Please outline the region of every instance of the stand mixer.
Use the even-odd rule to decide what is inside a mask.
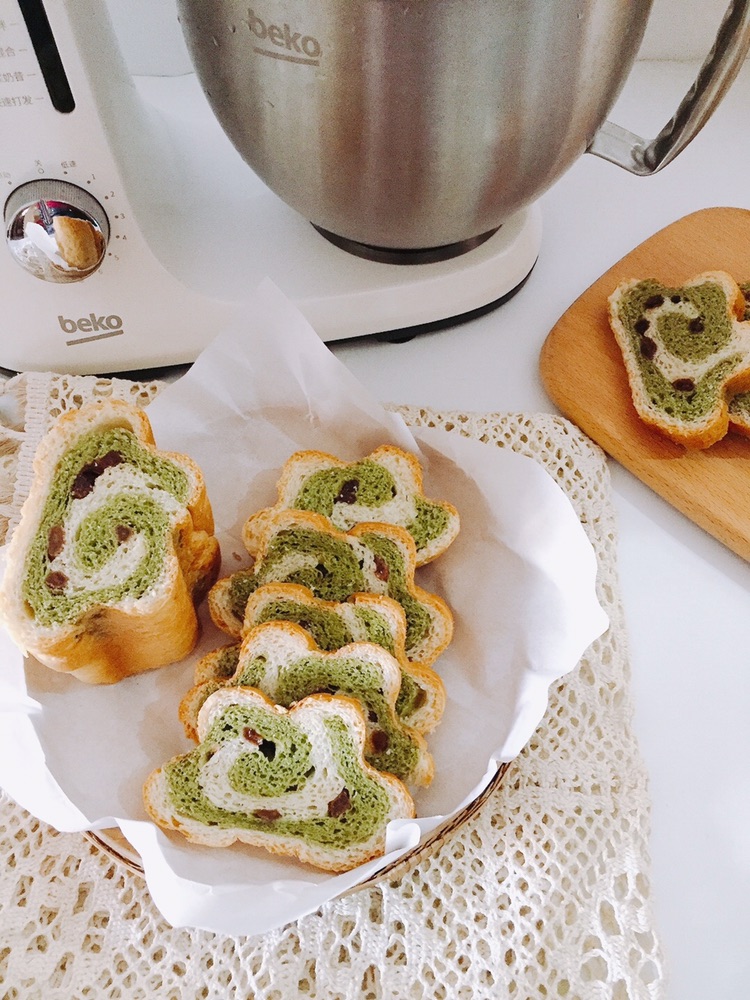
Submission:
[[[396,331],[395,336],[488,308],[523,282],[534,265],[542,238],[539,207],[519,212],[492,237],[459,258],[410,266],[363,260],[332,244],[269,190],[245,164],[220,129],[193,75],[133,81],[126,69],[103,4],[88,0],[35,2],[0,0],[0,190],[4,191],[6,228],[22,230],[10,253],[0,247],[0,295],[6,316],[0,325],[0,367],[14,371],[34,369],[86,373],[116,372],[189,363],[232,317],[241,317],[261,280],[268,276],[294,301],[325,341]],[[77,268],[61,257],[60,248],[41,245],[53,219],[29,218],[41,201],[58,217],[83,219],[93,232],[101,258],[91,270]],[[53,274],[52,280],[39,280],[40,266]]]
[[[229,321],[242,319],[261,280],[269,278],[294,301],[325,342],[380,333],[398,339],[481,313],[506,299],[528,278],[542,244],[538,196],[586,150],[639,174],[654,173],[676,156],[707,120],[750,48],[750,0],[732,0],[706,64],[670,122],[651,143],[605,120],[638,50],[652,0],[522,1],[510,6],[487,0],[266,0],[257,10],[230,0],[176,2],[197,75],[137,80],[128,74],[103,4],[97,0],[0,0],[0,189],[3,193],[6,248],[0,247],[0,368],[112,373],[190,363]]]

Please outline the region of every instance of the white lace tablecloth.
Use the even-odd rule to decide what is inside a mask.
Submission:
[[[610,619],[610,629],[591,646],[576,669],[551,691],[548,711],[531,740],[481,807],[412,864],[325,906],[293,924],[257,938],[236,938],[168,926],[155,908],[142,877],[80,834],[60,834],[32,817],[0,792],[0,997],[4,1000],[187,1000],[216,997],[267,1000],[484,1000],[545,998],[631,1000],[665,996],[664,960],[654,927],[649,880],[649,802],[647,777],[632,730],[627,641],[617,582],[615,526],[604,454],[571,423],[550,415],[437,413],[413,407],[398,407],[409,424],[438,427],[523,453],[539,461],[568,495],[598,556],[598,596]],[[30,480],[30,462],[38,440],[55,414],[99,395],[114,395],[147,405],[160,389],[160,384],[31,373],[11,379],[0,396],[0,540],[13,529]]]

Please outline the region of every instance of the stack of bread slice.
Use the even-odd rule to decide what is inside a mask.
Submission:
[[[445,686],[432,665],[452,639],[453,617],[444,599],[421,588],[414,578],[419,567],[441,555],[460,530],[458,513],[450,503],[425,498],[418,459],[401,449],[385,445],[357,462],[347,462],[320,452],[297,452],[282,469],[277,504],[249,517],[242,536],[253,564],[217,581],[208,595],[212,620],[233,640],[201,659],[178,711],[186,733],[197,747],[167,762],[147,779],[143,798],[154,821],[199,843],[221,845],[238,841],[293,856],[329,871],[346,870],[384,852],[387,822],[415,815],[411,788],[428,785],[435,770],[427,739],[439,723],[446,704]]]

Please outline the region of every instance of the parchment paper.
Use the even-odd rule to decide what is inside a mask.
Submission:
[[[176,834],[165,835],[145,818],[140,789],[149,771],[190,748],[177,717],[178,702],[191,683],[197,657],[229,640],[202,611],[203,633],[198,650],[186,661],[106,687],[92,687],[21,657],[4,632],[0,633],[0,713],[0,783],[23,807],[60,830],[103,829],[117,824],[141,856],[150,891],[168,922],[238,935],[260,933],[297,918],[359,882],[416,845],[424,835],[473,800],[494,774],[498,763],[516,757],[545,712],[549,685],[574,667],[589,644],[603,632],[608,622],[595,597],[596,558],[564,492],[534,460],[440,430],[410,431],[399,416],[384,409],[329,351],[294,306],[267,281],[244,320],[223,331],[182,378],[164,390],[148,408],[158,447],[188,453],[203,469],[222,547],[224,575],[251,563],[240,542],[241,524],[255,511],[274,502],[279,469],[294,450],[313,447],[353,461],[388,441],[415,452],[423,464],[426,495],[453,502],[461,514],[461,534],[446,553],[416,573],[418,584],[445,597],[455,616],[454,641],[434,665],[446,683],[448,703],[442,723],[427,741],[435,759],[435,778],[429,789],[415,790],[418,819],[390,824],[386,856],[344,875],[332,876],[243,845],[218,850],[191,845]]]

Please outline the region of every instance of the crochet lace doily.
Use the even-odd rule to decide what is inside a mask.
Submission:
[[[550,690],[549,709],[531,740],[480,808],[405,869],[332,902],[291,925],[256,938],[237,938],[169,926],[157,912],[142,878],[81,834],[59,834],[0,794],[0,980],[2,1000],[181,1000],[219,997],[328,1000],[479,1000],[543,998],[630,1000],[665,996],[664,960],[654,927],[649,882],[649,804],[647,778],[632,730],[627,643],[617,583],[615,529],[607,465],[600,450],[567,421],[550,415],[437,413],[413,407],[397,407],[409,424],[437,427],[522,453],[540,462],[568,495],[598,556],[598,596],[610,619],[610,629],[590,647],[575,670]],[[147,406],[161,385],[32,373],[10,380],[0,398],[0,539],[13,529],[28,486],[34,447],[55,414],[99,395],[115,395]]]

